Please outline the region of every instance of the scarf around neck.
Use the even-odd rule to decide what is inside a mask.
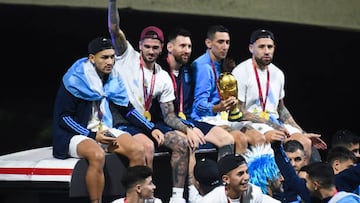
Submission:
[[[123,106],[127,106],[129,102],[125,86],[119,74],[116,74],[114,70],[110,74],[108,79],[104,85],[103,84],[93,65],[89,62],[87,56],[76,61],[68,70],[63,77],[63,82],[66,89],[75,97],[89,101],[100,101],[100,110],[103,114],[102,121],[107,127],[112,128],[112,115],[110,111],[109,105],[109,101],[111,101],[117,105]]]

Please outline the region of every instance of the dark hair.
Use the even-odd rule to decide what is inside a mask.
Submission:
[[[298,150],[298,149],[303,152],[305,153],[304,148],[304,147],[299,141],[295,140],[289,140],[284,143],[284,151],[286,152],[290,152],[292,153]]]
[[[108,49],[114,49],[112,43],[110,39],[105,37],[98,37],[91,40],[88,45],[88,53],[90,54],[94,54],[94,55],[99,52]]]
[[[307,171],[309,167],[308,165],[306,165],[302,166],[299,170],[300,173],[302,171],[307,173]]]
[[[168,41],[172,41],[173,40],[178,36],[191,37],[191,32],[188,30],[184,28],[175,28],[175,29],[171,31],[168,35]]]
[[[213,25],[209,27],[207,32],[207,36],[206,37],[211,40],[212,40],[216,32],[225,32],[229,34],[230,36],[230,33],[228,29],[222,25]]]
[[[355,163],[357,162],[357,159],[353,152],[348,149],[345,147],[341,146],[337,146],[337,147],[332,148],[328,151],[327,158],[327,162],[332,165],[335,160],[338,160],[342,162],[344,161],[351,160]]]
[[[275,40],[274,34],[271,31],[263,29],[259,29],[254,31],[253,31],[250,37],[250,44],[252,44],[257,40],[261,38],[269,38],[273,40],[274,42]]]
[[[151,176],[152,176],[152,169],[147,166],[142,165],[138,165],[136,166],[128,167],[127,171],[124,174],[121,181],[126,190],[127,190],[137,184],[142,182],[147,178]]]
[[[322,187],[327,188],[327,189],[335,186],[335,177],[334,172],[332,167],[329,163],[325,162],[313,162],[308,165],[307,174],[308,172],[308,178],[313,181],[317,181]]]
[[[332,135],[331,143],[332,147],[332,148],[338,146],[343,146],[347,148],[354,144],[356,144],[360,142],[360,139],[358,135],[353,132],[349,130],[345,129],[346,130],[339,130]]]

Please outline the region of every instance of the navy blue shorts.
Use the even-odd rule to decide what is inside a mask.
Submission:
[[[188,119],[189,121],[195,125],[195,127],[199,128],[203,133],[205,135],[209,132],[214,125],[209,124],[209,123],[192,120]],[[165,134],[166,133],[170,131],[174,131],[174,129],[168,126],[164,123],[162,122],[158,122],[156,125],[156,126],[159,130]],[[211,143],[208,142],[204,144],[199,146],[199,149],[207,149],[216,148],[216,146]]]

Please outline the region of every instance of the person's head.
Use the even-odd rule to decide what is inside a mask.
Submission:
[[[140,37],[139,45],[139,49],[141,54],[141,56],[145,63],[155,63],[159,56],[162,52],[162,50],[164,43],[164,37],[163,33],[161,29],[155,26],[148,26],[142,30]]]
[[[128,167],[121,180],[127,194],[132,193],[137,193],[140,197],[141,198],[153,198],[154,196],[154,191],[156,188],[152,180],[152,173],[153,175],[152,169],[147,166],[142,165],[138,165],[136,166]]]
[[[271,31],[263,29],[259,29],[252,32],[250,39],[249,50],[252,55],[253,59],[257,63],[259,67],[265,67],[268,65],[272,62],[275,49],[275,39],[274,35]]]
[[[173,56],[177,64],[183,65],[189,62],[192,50],[192,46],[191,35],[190,31],[187,30],[182,28],[176,28],[171,32],[169,33],[168,38],[167,48],[168,54]]]
[[[354,153],[355,156],[359,159],[360,159],[360,155],[359,151],[360,147],[359,145],[360,141],[360,137],[355,133],[349,130],[345,130],[339,130],[335,133],[332,135],[331,144],[332,148],[339,146],[341,146],[345,147]]]
[[[222,181],[221,181],[217,164],[218,163],[213,160],[204,158],[199,161],[196,162],[194,169],[194,176],[196,180],[195,186],[197,187],[200,192],[201,195],[204,195],[208,193],[218,186],[222,185]]]
[[[284,143],[284,150],[291,164],[294,168],[297,173],[299,171],[301,167],[308,164],[308,162],[306,159],[304,148],[302,144],[299,141],[295,140],[289,140]]]
[[[205,41],[205,44],[209,51],[210,51],[211,59],[215,61],[220,61],[226,58],[230,45],[230,33],[228,29],[221,25],[214,25],[210,27],[209,27]]]
[[[228,154],[223,157],[218,161],[218,165],[220,176],[227,187],[228,195],[236,195],[241,196],[242,193],[248,189],[249,177],[248,169],[247,164],[245,159],[242,155],[238,154]]]
[[[113,67],[115,60],[115,51],[112,44],[111,40],[107,38],[103,37],[98,37],[91,40],[88,45],[88,57],[89,61],[93,64],[96,69],[98,73],[106,74],[110,74],[113,68]]]
[[[261,189],[263,194],[267,194],[271,196],[275,193],[283,192],[283,183],[284,179],[280,172],[280,171],[275,161],[274,157],[274,153],[272,149],[270,144],[264,145],[251,146],[244,155],[248,164],[248,169],[250,177],[250,182],[255,185],[259,186]]]
[[[306,166],[301,167],[299,171],[298,172],[298,176],[303,179],[306,179],[307,177],[307,171],[308,165],[304,165]]]
[[[348,149],[345,147],[341,146],[337,146],[337,147],[332,148],[328,151],[327,158],[327,162],[331,165],[333,169],[335,174],[337,174],[353,165],[357,162],[357,159],[353,152]]]
[[[323,199],[330,196],[329,191],[333,191],[335,188],[335,177],[334,172],[330,164],[326,162],[314,162],[309,164],[307,169],[306,186],[309,190],[311,195],[317,197],[321,199]]]
[[[255,185],[259,186],[264,194],[268,194],[272,196],[273,193],[282,192],[283,192],[283,183],[284,179],[279,170],[275,162],[274,157],[273,157],[269,155],[262,155],[264,156],[260,157],[248,164],[248,168],[250,176],[250,182],[254,184]]]

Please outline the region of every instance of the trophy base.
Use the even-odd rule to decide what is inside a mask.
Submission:
[[[242,116],[242,112],[239,112],[241,111],[237,108],[229,112],[228,119],[228,121],[240,121]]]

